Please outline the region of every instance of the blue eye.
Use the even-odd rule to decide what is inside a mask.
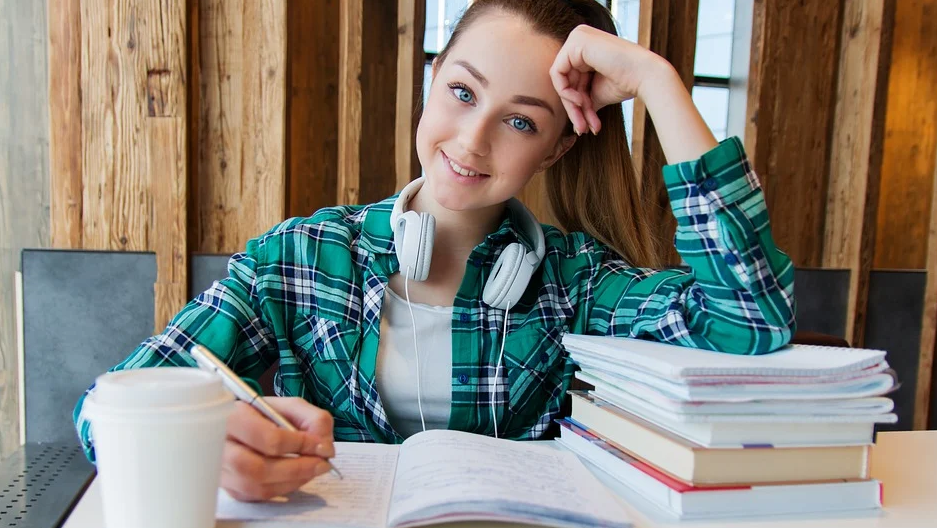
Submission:
[[[510,123],[512,127],[519,131],[524,132],[532,131],[533,129],[532,124],[527,120],[519,117],[515,117],[511,119]]]
[[[455,96],[461,101],[467,103],[472,103],[474,98],[472,93],[464,87],[456,86],[451,88]]]

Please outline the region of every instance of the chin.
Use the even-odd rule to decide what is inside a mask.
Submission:
[[[444,208],[453,211],[463,211],[475,209],[485,205],[476,203],[478,200],[478,193],[466,191],[463,187],[450,182],[440,181],[441,178],[431,174],[427,174],[427,181],[426,185],[431,192],[432,199],[439,205]]]

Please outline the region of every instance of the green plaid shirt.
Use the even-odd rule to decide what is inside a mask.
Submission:
[[[539,439],[557,415],[575,369],[560,343],[564,332],[628,336],[741,354],[764,354],[788,343],[794,327],[793,267],[788,257],[774,246],[761,188],[737,139],[733,137],[695,161],[664,167],[663,174],[678,225],[674,243],[691,271],[636,269],[588,235],[578,232],[566,235],[545,225],[546,256],[519,303],[510,310],[506,338],[503,334],[505,311],[485,306],[480,296],[496,258],[507,244],[517,241],[531,247],[508,213],[499,228],[472,251],[452,310],[452,404],[449,428],[489,435],[494,431],[490,403],[492,392],[500,436],[516,439]],[[276,396],[298,396],[334,414],[336,441],[402,442],[402,438],[388,421],[375,378],[382,304],[389,276],[399,271],[389,219],[394,201],[393,197],[372,205],[328,207],[307,218],[290,219],[247,244],[246,251],[230,258],[229,277],[217,282],[178,313],[162,333],[146,340],[114,370],[168,365],[195,366],[188,350],[195,342],[207,346],[241,376],[253,381],[279,360],[274,382]],[[76,425],[89,458],[93,459],[93,440],[79,401],[75,411]],[[502,339],[506,339],[503,368],[495,374]]]

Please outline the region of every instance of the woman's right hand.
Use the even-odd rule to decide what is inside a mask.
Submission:
[[[221,487],[236,500],[249,502],[266,500],[295,491],[312,479],[331,470],[328,459],[335,456],[333,434],[333,418],[328,412],[313,405],[300,398],[271,397],[264,400],[295,425],[298,431],[292,432],[279,427],[246,403],[238,401],[234,412],[228,419],[221,474]]]

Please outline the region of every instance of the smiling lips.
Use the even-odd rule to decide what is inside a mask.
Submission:
[[[485,176],[490,176],[487,174],[483,173],[473,170],[464,167],[460,165],[446,155],[446,160],[454,172],[462,176],[468,177]]]

